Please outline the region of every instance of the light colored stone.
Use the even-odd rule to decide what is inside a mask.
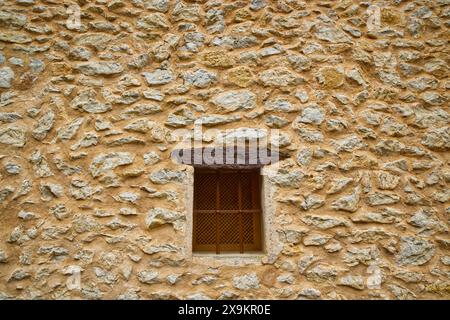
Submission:
[[[113,153],[101,154],[95,157],[91,164],[89,168],[91,174],[94,178],[106,173],[116,168],[116,167],[130,164],[133,162],[134,158],[132,154],[127,152],[111,152]]]
[[[426,132],[422,138],[421,143],[427,147],[432,150],[441,151],[446,151],[450,149],[450,127],[443,127],[438,129],[431,129]]]
[[[2,67],[4,68],[0,68],[0,88],[10,88],[15,75],[13,70],[9,67]]]
[[[331,236],[323,234],[313,233],[314,234],[309,234],[303,238],[303,245],[308,246],[321,246],[327,243],[331,238]]]
[[[296,158],[297,163],[300,165],[305,166],[309,165],[312,160],[313,152],[311,148],[308,148],[304,147],[298,151]]]
[[[155,271],[139,271],[137,275],[139,282],[146,284],[156,284],[162,281],[160,279],[159,277],[159,273]]]
[[[436,92],[428,91],[421,94],[421,99],[426,103],[433,106],[438,106],[442,105],[446,102],[446,98],[438,93]]]
[[[230,116],[211,114],[212,115],[203,116],[196,120],[195,123],[202,124],[202,125],[207,127],[219,125],[237,121],[241,119],[241,116],[236,115]]]
[[[70,102],[70,106],[74,109],[80,109],[86,112],[91,113],[104,113],[108,111],[113,107],[108,103],[102,103],[97,100],[97,94],[95,90],[91,89],[87,89],[79,92],[75,98]]]
[[[298,187],[300,183],[300,182],[304,175],[303,172],[299,171],[291,172],[292,173],[282,171],[277,173],[270,176],[270,179],[276,184],[283,187]]]
[[[51,110],[47,112],[40,118],[39,119],[32,132],[32,137],[39,141],[40,141],[44,139],[52,128],[54,124],[55,120],[55,116],[54,112]]]
[[[436,211],[428,208],[426,209],[421,209],[413,214],[407,222],[415,227],[420,228],[420,234],[432,234],[436,232],[448,232],[448,227],[438,217]]]
[[[368,205],[373,206],[386,205],[390,204],[394,204],[400,201],[400,197],[397,194],[389,193],[373,192],[375,193],[370,194],[366,197],[366,201]]]
[[[194,71],[187,72],[183,75],[185,82],[197,88],[206,88],[216,83],[218,79],[218,77],[216,73],[210,72],[204,69],[198,69]]]
[[[347,266],[351,267],[359,265],[359,264],[368,265],[372,264],[377,261],[380,257],[380,252],[376,246],[371,246],[365,247],[360,248],[356,247],[348,247],[345,253],[344,252],[343,260]]]
[[[132,0],[133,4],[138,5],[136,6],[141,6],[148,10],[153,10],[164,13],[168,11],[169,5],[169,0]]]
[[[167,69],[157,69],[152,72],[146,72],[142,73],[146,81],[150,86],[154,86],[167,84],[173,81],[175,78],[171,70]]]
[[[303,298],[313,299],[317,299],[321,297],[321,293],[319,290],[312,288],[303,288],[299,293],[299,300],[301,296]]]
[[[362,290],[365,288],[365,282],[363,277],[362,276],[358,276],[349,275],[340,278],[339,277],[338,284],[342,286],[347,286],[353,288],[353,289]]]
[[[152,229],[167,224],[171,224],[177,227],[177,223],[183,221],[185,218],[181,213],[162,208],[157,207],[150,210],[146,218],[146,224],[147,228]]]
[[[26,44],[32,42],[32,38],[24,34],[19,33],[15,32],[15,33],[10,32],[6,33],[4,32],[0,32],[0,41],[7,42],[7,43]]]
[[[161,13],[151,13],[153,14],[146,15],[136,20],[136,27],[139,29],[146,31],[163,31],[168,29],[170,25],[170,24],[166,16]]]
[[[240,90],[236,91],[230,91],[224,92],[215,96],[211,101],[220,111],[231,112],[242,109],[247,110],[252,109],[256,107],[256,96],[253,92],[246,90]]]
[[[434,256],[435,252],[435,245],[431,242],[427,240],[417,237],[409,236],[405,236],[400,238],[400,248],[398,253],[396,256],[396,262],[400,265],[422,265],[428,262]]]
[[[10,145],[16,147],[24,147],[26,143],[26,129],[18,126],[12,125],[13,126],[1,127],[0,128],[0,142],[1,144]]]
[[[391,208],[384,208],[377,212],[363,212],[352,215],[351,219],[353,222],[370,223],[377,223],[388,224],[393,223],[400,222],[405,213]]]
[[[0,263],[7,263],[8,261],[8,256],[5,251],[1,250],[0,251]]]
[[[57,130],[57,135],[58,139],[64,141],[72,139],[76,134],[84,122],[84,118],[82,117],[78,117],[80,118],[76,118],[72,121],[66,124]]]
[[[86,75],[91,76],[101,76],[106,75],[104,76],[119,74],[123,72],[123,67],[119,63],[115,62],[89,62],[83,63],[77,65],[75,69]]]
[[[352,152],[352,151],[364,148],[367,146],[359,136],[355,135],[350,135],[338,140],[331,140],[331,144],[335,147],[336,152],[340,153],[341,152]]]
[[[316,105],[310,105],[305,107],[302,111],[302,115],[296,118],[294,121],[298,123],[302,123],[320,125],[324,119],[325,117],[324,113],[322,109]]]
[[[306,224],[310,226],[313,226],[319,229],[326,230],[331,228],[340,227],[349,227],[350,225],[348,221],[343,219],[337,218],[332,216],[322,215],[307,215],[301,218],[301,220]]]
[[[377,184],[378,188],[382,190],[392,190],[396,188],[399,183],[400,179],[400,177],[391,174],[387,172],[378,171],[380,172],[376,172]]]
[[[351,212],[355,212],[359,208],[359,204],[361,191],[359,187],[356,187],[351,194],[341,197],[333,202],[331,207],[335,210],[341,210]]]
[[[319,264],[311,268],[306,272],[306,276],[308,280],[316,282],[322,282],[331,281],[335,280],[339,273],[338,269],[331,265],[325,264]]]
[[[171,182],[183,182],[186,176],[187,175],[183,172],[179,171],[175,171],[166,169],[161,169],[163,170],[156,171],[150,174],[149,178],[153,183],[158,184],[165,184]]]
[[[255,289],[259,289],[260,285],[258,276],[254,273],[249,273],[251,274],[247,274],[240,276],[234,276],[233,279],[233,286],[238,289],[240,290],[244,290],[245,291]]]
[[[259,74],[259,78],[261,82],[264,86],[275,87],[283,87],[295,85],[303,83],[304,79],[298,76],[286,68],[280,67],[264,71]]]
[[[315,34],[318,39],[326,41],[332,43],[351,43],[352,39],[342,31],[336,27],[323,24],[317,24],[315,27]]]
[[[288,97],[280,96],[265,102],[264,107],[265,111],[288,112],[292,112],[296,111],[296,107],[286,98]]]

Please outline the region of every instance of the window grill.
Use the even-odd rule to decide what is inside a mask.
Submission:
[[[215,169],[195,168],[194,175],[193,245],[193,251],[214,252],[218,253],[225,252],[245,252],[261,250],[261,223],[260,178],[258,170],[238,169]]]

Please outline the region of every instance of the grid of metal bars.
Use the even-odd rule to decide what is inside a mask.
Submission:
[[[193,251],[219,252],[244,252],[261,250],[261,226],[260,183],[259,170],[235,169],[213,169],[195,168],[194,175],[194,200]]]

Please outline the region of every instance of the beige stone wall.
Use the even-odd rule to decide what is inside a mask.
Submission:
[[[405,299],[448,299],[450,294],[449,179],[448,51],[450,4],[448,0],[333,1],[259,0],[226,1],[120,0],[0,0],[0,298],[97,298],[150,299],[162,298]],[[222,130],[237,128],[281,129],[280,145],[289,156],[265,181],[275,189],[270,204],[274,239],[269,254],[240,257],[192,257],[189,247],[190,211],[186,204],[191,169],[171,162],[170,153],[175,143],[173,131],[180,128],[191,129],[199,118],[209,127]],[[81,290],[67,288],[67,281],[73,278],[77,267],[81,268]]]

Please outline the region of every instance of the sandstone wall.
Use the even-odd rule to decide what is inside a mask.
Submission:
[[[450,147],[448,103],[448,33],[450,10],[450,0],[331,1],[263,0],[221,1],[115,0],[0,0],[0,298],[124,298],[226,298],[419,299],[448,299],[450,290],[449,185],[448,151]],[[192,129],[197,118],[209,127],[220,129],[240,128],[281,129],[280,148],[291,156],[280,163],[278,171],[268,177],[274,189],[272,230],[277,238],[270,254],[257,258],[201,260],[192,257],[186,246],[189,208],[186,201],[191,172],[188,167],[170,162],[176,128]],[[77,266],[81,268],[81,290],[69,290],[67,283]],[[77,24],[77,5],[80,9],[81,24]]]

